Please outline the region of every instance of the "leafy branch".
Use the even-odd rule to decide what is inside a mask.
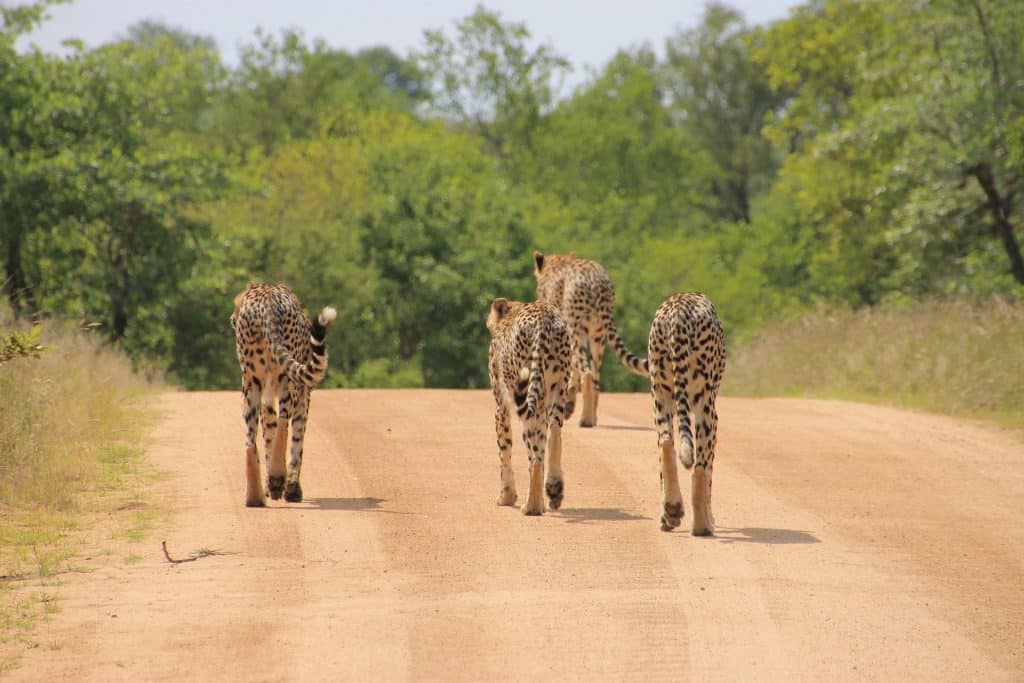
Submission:
[[[18,357],[38,357],[47,347],[37,342],[42,330],[41,325],[35,325],[26,333],[14,331],[5,337],[0,337],[0,366],[12,359]]]

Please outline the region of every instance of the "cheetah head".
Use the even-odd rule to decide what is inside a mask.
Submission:
[[[523,306],[523,303],[518,301],[510,301],[504,298],[500,297],[493,300],[490,309],[486,324],[488,329],[493,336],[502,321],[509,318],[514,315],[517,310]]]

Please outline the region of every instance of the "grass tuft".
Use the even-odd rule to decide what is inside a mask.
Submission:
[[[1016,429],[1024,428],[1024,344],[1024,305],[998,298],[976,303],[955,300],[906,303],[856,311],[819,309],[792,322],[769,328],[757,338],[731,351],[722,392],[732,395],[761,396],[801,396],[870,401],[952,415],[989,419]]]

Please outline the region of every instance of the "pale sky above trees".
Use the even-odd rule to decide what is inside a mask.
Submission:
[[[79,0],[50,9],[51,18],[30,39],[45,50],[58,50],[62,40],[78,36],[89,48],[125,35],[127,27],[144,20],[154,20],[215,38],[228,65],[236,62],[238,46],[252,41],[253,33],[258,26],[269,32],[298,27],[310,39],[322,37],[331,47],[352,50],[383,44],[404,56],[410,49],[422,47],[423,29],[451,28],[454,22],[473,13],[478,3],[501,14],[504,21],[524,22],[536,41],[549,43],[572,63],[577,79],[585,75],[584,66],[602,67],[618,49],[648,43],[660,52],[666,39],[679,28],[692,28],[699,23],[705,4],[698,0],[493,0],[481,3],[475,0],[388,0],[369,2],[314,0],[250,0],[244,3],[210,0]],[[791,7],[802,4],[794,0],[726,0],[726,4],[740,11],[750,25],[787,17]]]

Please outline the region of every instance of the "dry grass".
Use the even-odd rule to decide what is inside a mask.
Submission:
[[[60,574],[72,569],[73,556],[87,548],[86,534],[96,518],[123,509],[131,512],[117,514],[122,530],[110,532],[129,536],[154,515],[144,496],[145,471],[139,462],[141,437],[148,418],[142,402],[155,386],[133,373],[129,360],[84,332],[48,323],[40,340],[48,347],[39,358],[16,358],[0,367],[0,509],[0,642],[27,639],[38,619],[55,609],[54,597]],[[9,330],[14,324],[0,310],[0,330]],[[0,671],[12,663],[0,661]]]
[[[1024,428],[1024,311],[1024,305],[995,298],[983,302],[933,301],[879,309],[816,311],[787,324],[767,329],[760,337],[731,351],[723,392],[734,395],[765,396],[808,396],[873,401],[947,414],[991,419],[1013,428]]]

